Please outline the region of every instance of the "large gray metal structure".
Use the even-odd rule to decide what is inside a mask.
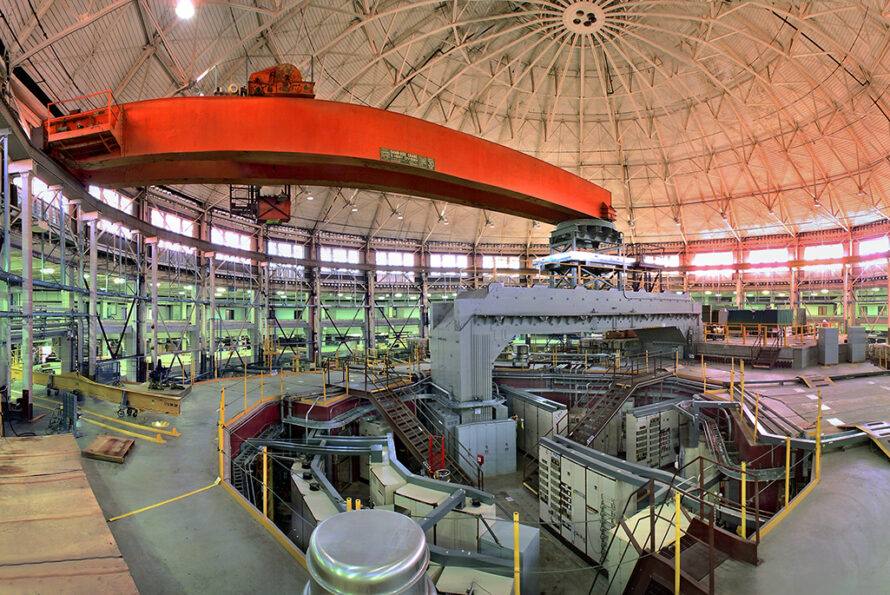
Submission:
[[[433,381],[450,392],[459,401],[484,400],[491,398],[492,368],[494,361],[517,334],[552,334],[594,332],[661,326],[678,328],[687,339],[688,345],[701,338],[701,305],[696,303],[687,295],[622,291],[618,290],[554,289],[544,286],[524,288],[492,283],[488,287],[460,293],[452,303],[435,304],[432,314],[430,348]]]

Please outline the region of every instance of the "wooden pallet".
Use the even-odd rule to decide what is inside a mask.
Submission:
[[[95,459],[119,463],[123,463],[127,455],[134,444],[135,440],[121,437],[105,435],[100,435],[84,449],[81,452],[82,456]]]

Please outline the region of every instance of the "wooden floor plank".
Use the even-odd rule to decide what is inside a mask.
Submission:
[[[0,561],[0,593],[138,593],[83,471],[79,449],[71,434],[33,438],[7,438],[0,442]]]

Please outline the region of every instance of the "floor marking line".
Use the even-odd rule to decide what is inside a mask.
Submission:
[[[111,522],[162,506],[163,505],[173,502],[204,491],[216,486],[220,484],[220,479],[218,477],[214,482],[204,487],[192,491],[163,501],[149,506],[145,507],[120,515],[107,519],[107,522]]]
[[[136,432],[132,432],[118,427],[105,424],[94,420],[84,416],[81,416],[81,420],[92,424],[112,430],[116,432],[143,439],[160,444],[167,443],[158,433],[153,437],[144,435]]]

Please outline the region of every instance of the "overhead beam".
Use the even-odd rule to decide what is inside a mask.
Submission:
[[[287,97],[180,97],[121,104],[121,150],[75,161],[70,168],[83,183],[111,187],[207,183],[301,184],[378,190],[423,197],[485,209],[551,223],[580,218],[602,218],[611,208],[610,192],[561,168],[500,145],[429,122],[396,113],[358,105]],[[190,134],[195,129],[204,131],[201,135]]]

